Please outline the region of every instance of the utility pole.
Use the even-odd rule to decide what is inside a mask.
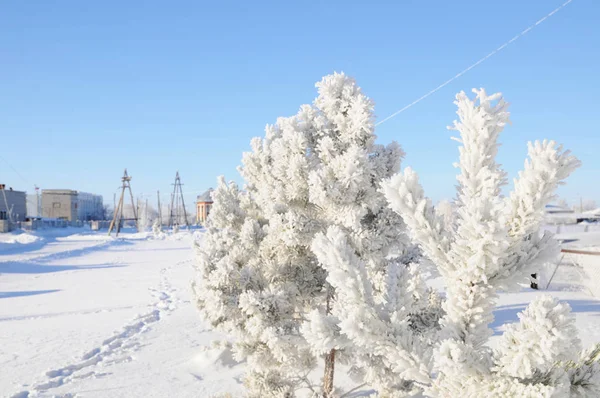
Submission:
[[[159,225],[162,231],[162,212],[160,198],[160,193],[157,189],[158,212],[158,215]]]
[[[128,189],[130,194],[131,204],[133,214],[136,227],[137,230],[138,226],[138,218],[136,208],[134,201],[130,183],[132,177],[128,176],[127,170],[125,169],[123,177],[121,178],[122,182],[120,199],[118,204],[114,211],[113,219],[110,224],[108,234],[110,235],[116,223],[116,237],[119,234],[122,222],[129,219],[123,218],[123,213],[125,190]]]
[[[36,194],[36,217],[42,217],[40,197],[39,187],[36,185],[34,185],[34,187]]]
[[[184,210],[183,211],[183,216],[185,221],[185,225],[189,228],[189,224],[187,216],[182,188],[181,179],[177,170],[174,184],[172,184],[174,187],[171,199],[171,207],[169,221],[169,227],[171,227],[175,224],[179,225],[181,216],[180,209]]]

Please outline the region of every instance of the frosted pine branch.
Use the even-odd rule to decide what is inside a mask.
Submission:
[[[554,365],[556,361],[571,361],[576,359],[576,355],[581,349],[581,345],[577,335],[574,316],[570,313],[570,307],[548,296],[541,296],[532,302],[519,316],[520,322],[508,326],[502,337],[496,357],[498,371],[509,376],[525,379],[533,377],[537,373],[548,372]]]
[[[431,351],[426,344],[423,348],[421,342],[410,332],[408,315],[412,298],[406,301],[399,299],[409,284],[406,280],[408,272],[400,283],[398,275],[390,272],[390,285],[387,296],[388,305],[383,309],[376,306],[371,287],[367,283],[367,273],[365,265],[354,253],[345,235],[339,228],[331,227],[326,234],[317,235],[313,244],[313,250],[328,272],[328,280],[336,289],[341,321],[340,326],[343,333],[362,350],[381,357],[384,363],[401,378],[426,384],[430,382],[429,365]]]
[[[487,95],[484,90],[474,90],[476,97],[471,100],[462,92],[456,98],[459,119],[452,128],[460,133],[459,162],[455,165],[459,170],[457,196],[451,217],[442,211],[434,212],[420,185],[416,173],[409,168],[384,182],[383,188],[390,207],[403,217],[411,236],[437,267],[446,284],[446,299],[442,304],[445,314],[438,323],[443,328],[439,334],[443,341],[433,352],[436,374],[426,392],[435,396],[488,396],[493,397],[518,396],[522,397],[584,395],[597,389],[597,360],[578,362],[572,357],[580,349],[569,308],[548,298],[536,300],[520,317],[520,323],[508,327],[498,351],[493,352],[485,346],[492,333],[490,327],[499,289],[518,289],[518,283],[545,262],[553,260],[558,252],[558,244],[548,235],[538,236],[544,208],[552,198],[555,190],[581,163],[551,140],[529,144],[529,158],[515,183],[515,188],[508,198],[502,198],[501,187],[506,183],[506,175],[496,162],[499,135],[509,120],[508,105],[499,94]]]
[[[424,196],[424,192],[418,180],[418,175],[408,166],[403,172],[397,174],[383,184],[382,189],[391,209],[401,215],[408,228],[412,238],[419,243],[429,258],[439,265],[443,265],[443,270],[452,268],[452,264],[448,261],[447,254],[449,247],[449,238],[444,232],[443,219],[436,215],[429,199]]]

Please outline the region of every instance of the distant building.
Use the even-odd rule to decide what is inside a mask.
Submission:
[[[40,217],[41,215],[39,211],[39,207],[37,203],[38,199],[37,195],[27,194],[26,197],[26,209],[27,217]]]
[[[205,225],[211,209],[213,202],[211,195],[214,189],[210,188],[207,191],[197,197],[196,206],[196,222]]]
[[[104,219],[103,208],[103,199],[101,195],[99,195],[83,192],[78,192],[78,204],[77,208],[78,212],[78,220],[84,221],[99,220]]]
[[[39,189],[36,185],[34,194],[27,194],[26,198],[27,202],[27,217],[37,218],[38,217],[42,217],[41,201],[41,197]]]
[[[25,221],[27,209],[26,200],[26,193],[22,191],[16,191],[11,188],[6,188],[5,184],[0,184],[0,220]]]
[[[596,211],[582,212],[575,212],[574,210],[559,206],[550,204],[545,206],[545,221],[549,224],[577,224],[581,222],[600,222],[600,212]]]
[[[570,214],[574,213],[574,210],[562,206],[549,204],[545,206],[545,213],[548,214]]]
[[[103,218],[103,203],[102,196],[84,192],[80,192],[73,190],[49,189],[44,189],[42,192],[42,216],[46,218],[54,218],[72,221],[78,220],[83,221],[99,220]]]
[[[48,189],[44,189],[42,192],[42,217],[60,219],[71,221],[76,221],[78,216],[78,192],[74,190]]]

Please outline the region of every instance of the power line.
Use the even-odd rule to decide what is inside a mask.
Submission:
[[[27,179],[26,179],[10,164],[5,158],[0,155],[0,159],[10,167],[25,183],[29,183]]]
[[[196,194],[203,193],[207,191],[207,189],[202,189],[200,190],[187,191],[182,195],[187,196],[192,196],[192,195],[196,196]],[[156,195],[153,193],[140,193],[136,196],[143,198],[154,196]],[[159,195],[163,198],[170,198],[170,197],[172,193],[163,193]]]
[[[415,105],[444,87],[491,57],[526,34],[534,28],[559,11],[574,0],[567,0],[567,1],[521,32],[476,62],[443,83],[419,98],[375,124],[375,126],[382,124]]]

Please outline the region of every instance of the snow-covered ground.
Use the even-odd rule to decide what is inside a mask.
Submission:
[[[229,393],[234,397],[241,395],[244,364],[236,363],[227,350],[211,344],[221,336],[210,331],[201,322],[192,301],[190,285],[194,270],[193,236],[185,231],[158,241],[144,234],[125,233],[117,239],[106,236],[105,232],[94,233],[73,229],[46,231],[40,235],[0,234],[0,395],[5,396],[150,397],[211,397]],[[600,342],[600,301],[590,295],[580,269],[565,258],[549,286],[550,293],[571,303],[584,345]],[[544,292],[525,288],[521,293],[501,294],[494,327],[498,333],[503,322],[517,320],[517,315],[535,296]],[[566,245],[585,247],[600,246],[600,233],[593,232],[570,231],[558,237],[570,241]],[[339,374],[340,391],[346,391],[354,387]],[[352,393],[353,397],[364,395],[368,388]],[[542,288],[555,268],[549,267]],[[600,268],[600,255],[591,262]]]
[[[152,240],[138,234],[122,234],[119,239],[111,238],[102,233],[78,233],[67,236],[47,235],[28,244],[12,243],[18,247],[12,250],[0,249],[0,396],[11,396],[15,394],[49,396],[116,397],[208,397],[225,392],[238,393],[241,387],[237,381],[243,369],[232,360],[223,349],[211,347],[211,342],[219,337],[202,326],[191,300],[190,283],[193,272],[192,236],[186,232],[160,240]]]

